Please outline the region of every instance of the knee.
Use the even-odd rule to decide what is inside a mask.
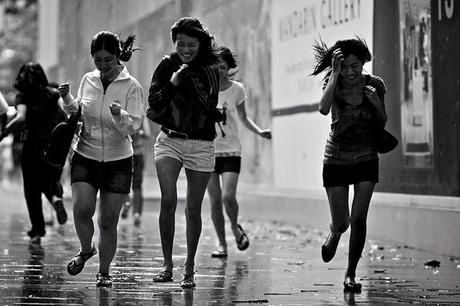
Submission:
[[[114,229],[117,225],[117,219],[112,217],[101,217],[99,218],[98,219],[98,226],[101,231],[109,231]]]
[[[162,196],[161,201],[161,212],[166,213],[174,213],[176,205],[177,198],[173,196]]]
[[[196,208],[188,206],[186,206],[185,210],[185,214],[188,219],[197,220],[201,219],[201,209]]]
[[[334,224],[331,228],[333,232],[342,234],[347,231],[348,228],[350,224],[350,222],[349,218],[348,218],[337,224]]]
[[[362,217],[353,217],[351,220],[351,224],[352,228],[359,229],[366,229],[367,223],[366,218]]]
[[[79,207],[78,205],[74,205],[73,212],[74,219],[75,219],[79,221],[87,220],[91,219],[93,215],[92,210],[85,208]]]
[[[236,198],[234,194],[224,194],[222,198],[223,203],[227,206],[229,205],[232,206],[236,205],[237,201],[236,202]]]

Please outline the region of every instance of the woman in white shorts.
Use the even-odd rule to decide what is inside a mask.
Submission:
[[[180,170],[184,166],[187,180],[187,190],[185,211],[186,221],[187,255],[184,267],[184,275],[179,285],[184,288],[195,287],[194,266],[194,259],[202,228],[201,211],[202,201],[210,175],[214,168],[214,155],[215,121],[220,112],[216,109],[219,89],[219,71],[216,54],[212,44],[213,38],[204,28],[198,19],[184,16],[171,27],[171,37],[176,49],[169,55],[164,57],[154,72],[149,92],[147,117],[163,126],[154,146],[155,162],[161,193],[161,205],[159,223],[164,261],[164,269],[153,278],[153,282],[168,282],[173,280],[173,263],[172,256],[175,225],[175,212],[177,204],[177,195],[176,184]]]

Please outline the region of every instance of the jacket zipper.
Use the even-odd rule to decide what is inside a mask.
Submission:
[[[101,159],[103,163],[104,161],[104,128],[102,115],[105,102],[106,89],[103,89],[102,103],[101,102],[100,116],[101,134]]]

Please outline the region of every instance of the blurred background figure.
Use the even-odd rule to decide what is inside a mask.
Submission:
[[[151,134],[150,126],[147,119],[144,120],[141,127],[136,133],[132,135],[132,143],[134,152],[133,159],[133,174],[132,189],[130,193],[127,197],[122,210],[121,216],[123,219],[127,218],[131,205],[133,206],[133,211],[134,225],[139,226],[141,222],[141,218],[143,207],[143,191],[142,187],[145,164],[144,157],[146,153],[146,143],[149,139]]]
[[[41,238],[45,235],[45,224],[42,207],[42,192],[55,208],[59,224],[64,224],[67,220],[67,215],[62,200],[63,191],[60,182],[53,179],[44,158],[44,152],[49,140],[51,133],[55,126],[66,119],[66,115],[59,106],[59,95],[57,90],[49,86],[47,78],[41,65],[35,62],[29,62],[22,65],[15,80],[15,87],[19,92],[16,96],[15,104],[18,114],[5,126],[6,133],[13,131],[21,131],[21,138],[23,142],[21,161],[24,193],[32,226],[28,233],[33,243],[39,243]]]

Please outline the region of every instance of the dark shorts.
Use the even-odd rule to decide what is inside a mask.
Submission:
[[[224,156],[220,157],[216,157],[215,159],[215,163],[214,172],[221,174],[225,172],[229,172],[240,173],[241,165],[241,157],[239,156]]]
[[[323,164],[323,186],[326,187],[342,186],[346,186],[360,182],[367,181],[378,183],[379,179],[379,162],[377,158],[372,160],[366,161],[361,163],[350,165]]]
[[[84,182],[88,183],[97,189],[115,193],[129,193],[130,191],[132,179],[133,165],[132,157],[127,158],[115,161],[105,162],[101,162],[87,158],[75,152],[72,158],[71,167],[71,183],[80,182]]]

